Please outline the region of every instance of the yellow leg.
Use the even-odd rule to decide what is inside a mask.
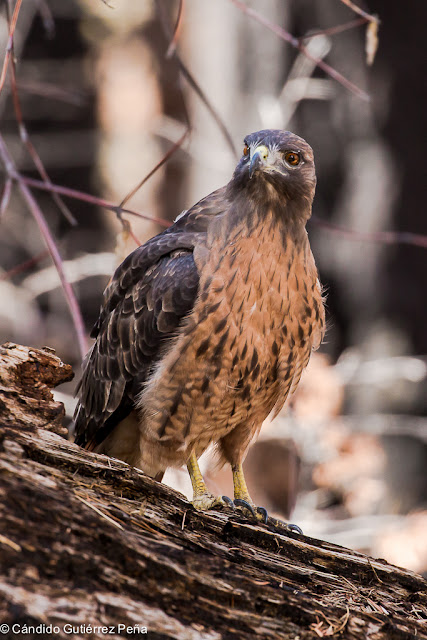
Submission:
[[[187,463],[187,467],[190,477],[192,484],[194,497],[202,495],[208,491],[199,467],[197,459],[195,454],[193,453],[190,457]]]
[[[234,487],[234,499],[241,499],[246,501],[253,506],[253,502],[250,496],[246,484],[242,464],[240,464],[232,466],[233,481]]]
[[[234,500],[237,502],[238,506],[243,506],[243,508],[248,510],[256,519],[266,523],[268,519],[268,514],[265,508],[255,506],[250,496],[246,484],[242,464],[232,466],[233,481],[234,487]],[[242,505],[237,501],[242,500],[247,504]]]
[[[193,498],[192,503],[195,508],[201,510],[207,510],[216,506],[225,504],[221,497],[212,495],[207,488],[200,470],[197,459],[195,454],[193,453],[190,457],[187,463],[187,467],[193,487]]]

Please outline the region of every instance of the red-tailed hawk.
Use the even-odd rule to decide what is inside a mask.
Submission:
[[[247,448],[270,412],[277,414],[298,383],[312,351],[320,345],[324,330],[324,309],[319,281],[305,226],[311,212],[316,180],[312,149],[301,137],[286,131],[264,130],[247,136],[241,158],[229,183],[201,200],[181,216],[167,229],[131,253],[116,271],[105,292],[100,315],[91,335],[96,339],[84,362],[75,417],[76,442],[88,449],[118,457],[160,480],[166,468],[187,465],[193,485],[195,508],[208,509],[224,501],[208,492],[196,461],[211,443],[215,443],[221,460],[232,465],[235,497],[252,505],[241,467]]]

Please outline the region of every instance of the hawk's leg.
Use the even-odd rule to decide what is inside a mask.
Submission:
[[[233,480],[234,486],[234,504],[237,506],[241,506],[251,513],[257,520],[260,520],[266,524],[268,522],[274,525],[282,526],[285,525],[286,529],[295,533],[304,534],[298,525],[285,523],[269,517],[267,510],[263,507],[259,507],[255,506],[249,494],[244,476],[242,464],[241,463],[236,465],[232,465]]]
[[[265,508],[255,506],[249,494],[244,476],[243,467],[241,463],[232,466],[234,490],[234,502],[237,506],[241,506],[247,509],[256,518],[265,522],[267,522],[268,514]]]
[[[233,482],[234,486],[234,498],[243,500],[247,502],[253,506],[253,502],[249,494],[244,476],[242,464],[232,465]]]
[[[217,506],[223,506],[227,504],[227,500],[219,496],[215,496],[209,492],[203,479],[195,453],[193,453],[190,457],[187,463],[187,468],[191,479],[193,490],[193,498],[192,503],[195,508],[199,510],[208,510]]]

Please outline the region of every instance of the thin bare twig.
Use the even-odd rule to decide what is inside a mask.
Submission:
[[[170,43],[166,52],[166,58],[170,58],[175,52],[180,29],[182,21],[183,12],[184,6],[184,0],[180,0],[179,4],[177,17],[172,37]]]
[[[40,175],[46,184],[50,184],[51,182],[39,155],[30,139],[23,119],[21,106],[17,88],[13,41],[11,47],[12,56],[11,61],[11,89],[13,100],[15,116],[18,123],[18,128],[21,140],[27,149],[28,153],[32,159]],[[77,221],[58,194],[51,192],[52,198],[64,216],[72,226],[77,226]],[[8,23],[10,24],[8,3],[6,3],[6,10]]]
[[[129,220],[123,218],[121,214],[122,213],[118,214],[117,215],[117,216],[119,220],[122,225],[122,228],[124,233],[129,235],[134,241],[137,246],[139,246],[142,244],[138,237],[134,233],[130,223]]]
[[[366,60],[368,65],[371,66],[374,61],[378,47],[378,31],[380,24],[378,16],[368,13],[362,9],[351,0],[341,0],[341,2],[351,9],[354,12],[359,15],[368,22],[365,41]]]
[[[65,275],[61,257],[42,212],[38,204],[27,185],[16,177],[18,175],[12,158],[1,135],[0,136],[0,155],[2,159],[7,173],[17,181],[19,189],[38,225],[59,275],[64,292],[65,297],[70,310],[77,336],[82,359],[86,353],[87,347],[84,325],[79,306],[72,288]]]
[[[351,21],[325,29],[311,31],[306,35],[301,37],[300,40],[304,41],[320,35],[329,36],[335,35],[342,32],[353,29],[366,24],[369,21],[365,18],[358,18]]]
[[[175,56],[181,72],[183,76],[202,101],[221,131],[234,157],[237,159],[238,155],[236,148],[231,135],[219,115],[210,102],[205,94],[188,69],[178,54],[175,51]]]
[[[17,0],[14,9],[10,23],[8,40],[6,48],[6,52],[0,77],[0,93],[2,91],[6,77],[7,71],[13,48],[13,39],[18,17],[22,2],[22,0]],[[6,5],[8,7],[7,2]]]
[[[126,214],[143,219],[152,221],[163,227],[169,227],[171,222],[165,219],[152,216],[135,211],[131,209],[121,207],[107,200],[76,190],[66,187],[54,184],[47,184],[39,180],[27,177],[15,171],[9,175],[14,179],[34,188],[46,191],[53,191],[67,197],[79,200],[107,209],[116,213]]]
[[[295,37],[278,25],[270,21],[253,9],[247,6],[240,0],[229,0],[241,11],[261,24],[287,42],[293,47],[298,50],[315,63],[320,68],[331,77],[351,92],[360,98],[366,101],[370,100],[369,95],[346,78],[340,73],[322,60],[312,55],[307,49],[300,39]]]
[[[334,233],[355,241],[371,242],[390,245],[397,244],[404,244],[423,248],[427,248],[427,236],[410,232],[379,231],[377,232],[363,232],[347,229],[318,218],[316,216],[312,216],[311,220],[315,225],[329,230]]]
[[[182,60],[175,47],[173,55],[179,67],[181,74],[203,102],[222,133],[234,157],[237,158],[238,154],[231,135],[228,130],[225,124],[203,91]],[[161,2],[157,1],[157,5],[161,24],[168,38],[172,39],[171,31],[165,11]]]
[[[167,152],[163,157],[147,175],[139,182],[137,186],[132,189],[125,197],[120,204],[119,206],[120,210],[137,192],[154,174],[157,170],[167,162],[170,158],[182,145],[185,140],[188,136],[190,132],[190,128],[187,128],[183,135],[179,139]]]
[[[50,255],[49,251],[46,249],[33,257],[19,264],[0,275],[0,281],[4,281],[9,279],[19,274],[28,270],[43,260]]]
[[[5,181],[0,199],[0,221],[3,216],[8,206],[10,199],[12,188],[12,181],[10,177],[7,177]]]
[[[378,17],[372,14],[367,13],[367,12],[362,9],[351,0],[341,0],[341,2],[350,8],[350,9],[370,22],[375,22],[378,26],[380,23],[380,21]]]

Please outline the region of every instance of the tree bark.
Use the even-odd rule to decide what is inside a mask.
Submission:
[[[427,584],[419,575],[329,543],[289,532],[282,523],[258,524],[230,511],[198,513],[182,495],[120,461],[86,451],[67,441],[61,426],[61,406],[53,401],[49,388],[71,377],[71,369],[50,352],[8,344],[0,351],[0,568],[0,639],[3,625],[10,626],[6,638],[103,638],[144,637],[181,640],[304,639],[324,637],[377,640],[427,638]]]

